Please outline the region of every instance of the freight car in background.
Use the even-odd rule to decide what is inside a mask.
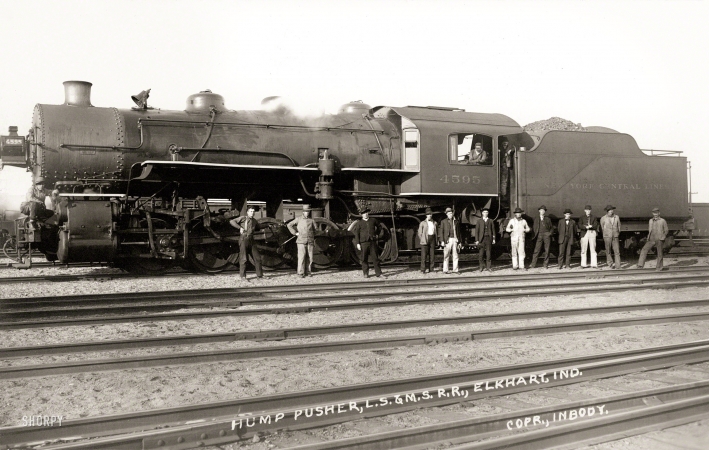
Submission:
[[[316,266],[323,267],[355,258],[347,228],[366,207],[387,226],[380,243],[383,260],[395,261],[400,253],[417,250],[416,230],[428,206],[441,218],[446,207],[452,206],[464,227],[463,245],[473,248],[472,233],[483,207],[489,207],[493,218],[501,222],[518,205],[534,218],[538,206],[544,203],[555,217],[568,207],[578,216],[589,202],[600,215],[605,204],[613,203],[622,219],[624,247],[634,249],[645,232],[650,209],[659,205],[674,235],[688,218],[686,160],[678,151],[657,155],[642,151],[631,136],[603,128],[582,132],[525,132],[517,122],[501,114],[470,113],[458,108],[369,106],[360,102],[346,103],[337,114],[302,118],[283,108],[253,111],[228,110],[222,97],[207,90],[188,97],[185,111],[156,110],[147,105],[148,90],[132,97],[137,107],[124,109],[91,106],[89,82],[66,81],[64,105],[35,105],[33,123],[24,145],[26,166],[33,172],[35,199],[23,206],[27,217],[16,222],[18,235],[18,267],[29,266],[25,253],[32,247],[61,262],[107,262],[130,270],[161,271],[176,263],[203,272],[220,272],[237,259],[238,231],[229,225],[229,219],[244,212],[248,203],[261,202],[263,231],[257,238],[266,267],[279,267],[294,260],[295,245],[285,225],[306,202],[316,207]],[[478,142],[489,156],[484,164],[470,164],[470,152]],[[513,150],[509,157],[499,151],[506,139]],[[44,197],[54,191],[52,207],[44,207]]]

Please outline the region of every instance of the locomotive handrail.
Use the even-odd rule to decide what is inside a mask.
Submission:
[[[157,122],[166,123],[162,126],[170,126],[167,124],[176,124],[194,126],[194,125],[207,126],[259,127],[268,129],[272,128],[293,129],[300,129],[316,131],[329,131],[358,132],[369,132],[377,134],[386,134],[381,130],[373,130],[362,128],[341,128],[337,126],[332,127],[296,125],[267,124],[224,122],[191,121],[164,119],[139,119],[137,123],[141,124],[155,126],[161,126]]]

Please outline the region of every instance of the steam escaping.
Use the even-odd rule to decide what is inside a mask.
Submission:
[[[7,166],[0,171],[0,217],[6,211],[19,211],[20,205],[25,199],[26,194],[28,190],[32,185],[31,173],[25,171],[25,169]]]

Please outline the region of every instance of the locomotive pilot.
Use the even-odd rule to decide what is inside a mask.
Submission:
[[[258,278],[263,278],[260,253],[254,241],[254,233],[261,229],[259,222],[254,218],[255,206],[247,206],[247,216],[239,216],[229,221],[231,225],[241,230],[239,241],[240,251],[239,257],[240,271],[240,276],[242,280],[247,281],[246,276],[246,266],[249,254],[253,259],[256,272]]]
[[[547,210],[546,206],[543,205],[538,208],[539,215],[535,220],[533,226],[533,236],[536,240],[534,251],[531,264],[531,269],[536,267],[537,260],[543,244],[544,248],[544,268],[548,269],[549,253],[551,240],[551,236],[553,232],[553,226],[550,218],[545,215]]]
[[[376,277],[380,277],[382,274],[380,267],[377,242],[383,234],[383,230],[380,223],[374,218],[369,217],[370,210],[366,209],[361,212],[361,220],[357,221],[351,230],[355,236],[353,240],[357,250],[361,250],[361,264],[364,278],[369,278],[369,261],[373,262]]]
[[[590,250],[590,266],[593,268],[598,268],[597,261],[596,243],[597,233],[599,229],[599,223],[598,218],[591,214],[592,210],[591,205],[586,205],[584,208],[585,215],[579,219],[578,227],[580,231],[581,241],[581,267],[582,269],[587,267],[587,260],[586,255]]]
[[[621,267],[619,244],[620,224],[620,218],[614,213],[615,207],[611,205],[607,205],[605,209],[607,213],[599,220],[603,231],[603,236],[606,252],[607,265],[612,269],[620,269]],[[615,258],[615,265],[613,262],[611,255],[611,250],[612,248]]]
[[[570,268],[570,264],[572,247],[575,241],[578,230],[576,222],[571,218],[572,212],[568,207],[564,212],[564,218],[560,219],[557,227],[559,235],[558,236],[559,247],[558,256],[558,266],[560,270],[565,266],[566,268]]]
[[[495,244],[495,230],[493,220],[489,218],[489,208],[486,207],[482,209],[482,218],[477,221],[475,232],[476,246],[478,246],[479,256],[479,269],[482,273],[484,269],[483,260],[485,259],[487,270],[491,272],[491,246]]]
[[[649,221],[649,225],[647,241],[641,251],[637,266],[639,269],[643,268],[648,252],[652,247],[656,247],[657,255],[656,271],[661,271],[663,266],[663,248],[666,237],[669,231],[667,223],[664,219],[660,217],[660,212],[659,208],[654,208],[652,211],[653,217]]]
[[[443,273],[448,273],[449,265],[449,261],[452,255],[452,273],[459,273],[458,252],[461,247],[461,235],[460,226],[458,221],[454,216],[453,208],[448,207],[445,211],[447,217],[441,221],[439,229],[441,243],[444,247]]]
[[[510,235],[511,242],[512,264],[514,270],[521,269],[526,270],[524,261],[525,257],[525,234],[531,231],[525,219],[522,218],[523,209],[517,208],[514,211],[514,217],[507,224],[506,230]]]
[[[302,216],[291,221],[287,226],[290,232],[297,237],[296,241],[298,253],[298,260],[297,273],[301,278],[307,275],[312,276],[312,269],[314,250],[314,240],[316,228],[314,220],[310,217],[311,211],[310,205],[306,204],[303,207]],[[307,270],[305,261],[307,256],[308,261]]]

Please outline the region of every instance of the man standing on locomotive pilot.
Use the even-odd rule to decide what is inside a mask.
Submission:
[[[364,278],[369,278],[369,264],[370,258],[373,263],[376,277],[380,277],[382,274],[380,267],[377,242],[383,233],[382,225],[375,219],[369,217],[370,210],[366,209],[361,212],[361,220],[357,221],[352,229],[354,236],[353,240],[357,250],[361,250],[361,264]]]
[[[298,263],[297,274],[301,277],[308,275],[312,276],[312,269],[314,250],[314,240],[316,228],[314,220],[310,218],[311,210],[310,204],[303,205],[302,217],[294,218],[287,226],[290,232],[297,237],[296,241],[298,252]],[[307,271],[305,261],[307,256],[308,262]]]
[[[246,276],[246,266],[249,253],[254,261],[257,277],[263,278],[260,253],[254,242],[254,232],[261,230],[259,222],[254,218],[255,206],[247,206],[247,216],[240,216],[229,221],[231,225],[241,230],[239,241],[240,251],[239,259],[240,269],[240,276],[242,280],[247,281]]]

